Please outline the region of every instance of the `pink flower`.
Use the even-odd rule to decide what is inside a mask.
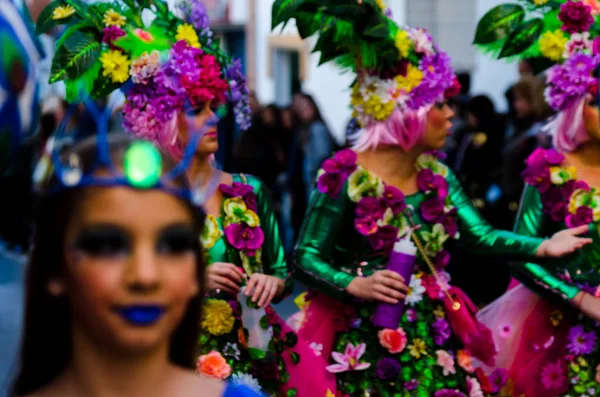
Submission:
[[[467,372],[472,374],[475,370],[475,369],[473,365],[473,360],[472,356],[469,351],[463,349],[458,351],[457,356],[458,365],[462,368]]]
[[[456,374],[455,363],[454,359],[447,351],[441,350],[436,351],[437,359],[437,364],[443,368],[443,375],[446,376],[450,374]]]
[[[149,43],[153,41],[154,39],[154,37],[148,32],[139,28],[138,28],[134,30],[134,34],[141,40],[144,42]]]
[[[596,16],[600,14],[600,2],[597,0],[581,0],[582,2],[583,3],[591,8],[591,12],[593,16]]]
[[[232,371],[231,367],[227,363],[227,362],[219,352],[215,351],[211,351],[211,352],[205,355],[200,356],[197,361],[196,366],[198,372],[203,375],[214,378],[219,379],[225,379],[230,375]]]
[[[327,371],[334,373],[356,370],[364,370],[370,367],[371,363],[360,362],[360,357],[366,352],[366,344],[362,343],[356,346],[355,346],[348,342],[344,353],[332,352],[332,357],[337,363],[326,367]]]
[[[224,232],[230,244],[238,250],[242,250],[249,256],[254,256],[256,252],[262,245],[264,241],[264,233],[260,227],[250,227],[244,224],[234,223],[225,228]]]
[[[388,329],[384,329],[378,332],[379,341],[382,347],[386,348],[389,352],[393,354],[402,352],[405,348],[407,343],[407,339],[406,334],[402,328],[398,328],[397,330]]]
[[[569,228],[575,228],[580,226],[589,224],[593,222],[593,211],[591,207],[586,206],[582,206],[577,209],[575,214],[568,214],[565,220],[566,224]]]
[[[566,373],[564,365],[560,360],[555,363],[548,364],[542,369],[541,378],[542,383],[545,389],[550,390],[554,390],[558,392],[562,390],[568,385]]]
[[[467,390],[469,394],[469,397],[485,397],[485,396],[481,387],[477,379],[471,377],[467,377]]]

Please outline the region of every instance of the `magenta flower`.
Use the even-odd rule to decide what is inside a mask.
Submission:
[[[334,155],[334,160],[338,163],[339,172],[349,175],[357,169],[357,156],[355,152],[349,149],[345,149],[338,152]]]
[[[438,391],[433,395],[436,397],[466,397],[463,393],[458,390],[447,389],[443,389]]]
[[[249,256],[255,256],[256,252],[262,245],[264,241],[264,233],[260,227],[250,227],[244,224],[234,223],[225,228],[224,232],[229,242],[235,249],[244,251]]]
[[[378,228],[377,222],[374,217],[366,216],[364,217],[357,217],[354,222],[356,230],[362,235],[367,236],[371,235],[377,232]]]
[[[577,209],[576,214],[568,214],[565,219],[566,224],[569,228],[573,228],[578,227],[583,225],[587,225],[593,222],[593,211],[591,207],[586,206],[582,206]]]
[[[337,364],[330,365],[326,367],[327,371],[334,373],[356,370],[364,370],[370,367],[371,363],[360,362],[360,358],[366,352],[366,344],[362,343],[356,346],[355,346],[348,342],[344,353],[332,352],[332,358],[335,360]]]
[[[369,235],[368,240],[372,248],[377,251],[382,250],[387,253],[390,252],[397,238],[398,230],[396,227],[390,225],[386,225],[382,227],[379,227],[376,233]]]
[[[357,154],[351,150],[347,149],[336,153],[332,159],[326,159],[322,167],[325,172],[318,178],[317,185],[318,190],[322,193],[327,194],[334,198],[340,195],[341,190],[349,175],[357,169]]]
[[[381,199],[382,203],[380,204],[385,208],[390,208],[394,215],[398,214],[404,211],[406,207],[404,194],[397,188],[393,186],[386,186]]]
[[[596,333],[592,331],[586,332],[583,325],[579,325],[571,328],[568,335],[568,341],[567,348],[571,354],[576,355],[586,355],[591,353],[594,349],[597,339]]]
[[[115,49],[117,47],[112,43],[116,40],[121,37],[125,36],[126,34],[120,27],[116,26],[111,26],[104,28],[102,42],[108,44],[111,49]]]
[[[256,196],[251,185],[237,182],[233,182],[231,186],[226,184],[220,184],[219,188],[223,195],[227,198],[237,197],[241,197],[246,205],[248,209],[257,212],[257,207]]]
[[[593,55],[599,55],[600,53],[600,37],[596,37],[593,42],[592,45],[592,51]]]
[[[524,178],[526,183],[532,186],[537,186],[542,193],[546,191],[551,185],[549,166],[560,165],[564,160],[564,156],[553,149],[547,150],[538,147],[530,156],[526,161],[527,167],[522,175]]]
[[[444,203],[441,199],[437,198],[433,198],[423,202],[420,207],[421,207],[421,214],[424,219],[429,222],[434,223],[439,222],[444,214]]]
[[[447,198],[448,192],[448,184],[446,180],[441,176],[433,173],[432,169],[424,169],[419,172],[417,182],[419,189],[424,192],[433,191],[437,193],[438,198],[443,199]]]
[[[440,346],[444,344],[448,340],[452,334],[449,323],[443,318],[438,318],[432,325],[434,336],[433,336],[435,344]]]
[[[592,10],[590,6],[585,4],[582,2],[569,0],[568,2],[561,5],[560,12],[558,16],[559,20],[563,22],[562,30],[570,34],[588,31],[590,27],[594,22],[594,19],[592,15]]]
[[[458,210],[457,208],[453,208],[441,217],[441,224],[443,225],[446,232],[449,236],[453,237],[457,235],[458,231],[457,216]]]
[[[438,270],[444,269],[449,263],[450,261],[450,254],[447,250],[443,250],[439,252],[438,252],[434,260],[435,265]]]
[[[567,378],[565,369],[561,361],[557,361],[556,363],[552,363],[548,364],[542,369],[541,378],[541,382],[545,389],[550,390],[554,390],[559,391],[563,389],[567,386]]]
[[[356,214],[357,218],[367,217],[371,217],[375,219],[380,219],[384,213],[385,207],[380,199],[368,196],[364,196],[358,203],[356,207]]]
[[[343,186],[347,178],[343,174],[339,173],[329,173],[325,172],[319,177],[317,181],[317,188],[322,194],[327,194],[333,198],[337,198],[341,192]]]
[[[493,371],[493,373],[488,377],[492,387],[492,393],[497,393],[507,384],[508,380],[508,372],[502,368],[498,368]]]
[[[418,387],[420,382],[419,381],[415,379],[411,379],[411,380],[404,383],[404,388],[409,391],[413,391],[414,390]]]

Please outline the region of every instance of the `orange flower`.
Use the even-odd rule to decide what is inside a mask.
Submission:
[[[457,359],[459,366],[469,373],[473,373],[475,369],[474,369],[472,357],[470,353],[466,350],[459,350],[457,354]]]
[[[243,327],[239,327],[241,328],[238,328],[238,341],[246,350],[248,347],[247,342]]]
[[[384,329],[378,332],[378,336],[381,346],[387,349],[391,354],[399,353],[405,349],[407,343],[407,339],[406,334],[402,328],[398,328],[397,330],[388,329]]]
[[[209,354],[200,356],[197,361],[197,371],[201,374],[210,377],[219,379],[223,379],[227,378],[231,374],[232,370],[224,358],[220,353],[212,350]]]
[[[141,40],[146,43],[149,43],[153,41],[154,39],[154,37],[148,32],[138,28],[134,30],[134,34]]]

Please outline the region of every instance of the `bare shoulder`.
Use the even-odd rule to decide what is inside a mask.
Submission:
[[[177,379],[176,393],[171,394],[183,397],[197,397],[200,389],[202,392],[202,396],[209,397],[219,397],[223,396],[226,385],[225,383],[219,380],[203,377],[192,371],[183,369],[178,369],[176,377]]]

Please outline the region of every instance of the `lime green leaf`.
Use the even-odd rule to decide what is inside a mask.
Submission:
[[[261,360],[265,358],[267,354],[263,351],[259,349],[253,348],[249,348],[248,351],[249,354],[251,359],[254,360]]]
[[[136,33],[137,29],[129,29],[126,36],[121,37],[114,42],[115,45],[123,49],[129,54],[131,59],[139,58],[144,52],[150,53],[155,50],[159,51],[164,51],[169,50],[172,46],[172,42],[167,35],[168,33],[165,29],[159,26],[154,25],[145,31],[150,34],[152,38],[149,42],[143,41]]]
[[[543,21],[540,19],[532,19],[518,26],[516,30],[513,31],[507,39],[499,55],[499,59],[504,58],[519,54],[526,50],[539,39],[544,27]]]
[[[98,78],[101,68],[101,63],[98,61],[93,63],[91,67],[87,70],[78,78],[74,80],[66,80],[66,100],[70,103],[79,103],[85,101],[87,97],[92,96],[92,94],[95,82]]]
[[[61,19],[57,20],[53,19],[54,10],[61,6],[65,6],[65,2],[61,0],[56,0],[47,5],[42,11],[39,16],[36,25],[35,34],[40,35],[46,33],[55,27],[62,24],[66,24],[77,18],[76,13],[66,18]]]
[[[525,10],[520,5],[512,4],[502,4],[487,12],[479,22],[475,34],[474,44],[489,44],[507,37],[523,20],[525,15]]]
[[[57,49],[52,65],[50,79],[50,83],[67,79],[75,79],[84,73],[98,58],[101,48],[100,44],[92,34],[81,32],[76,32],[68,37],[63,41],[62,46]]]

